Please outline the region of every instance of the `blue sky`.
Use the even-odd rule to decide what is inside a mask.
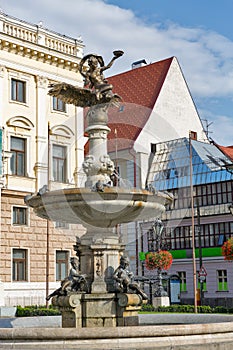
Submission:
[[[153,62],[173,56],[177,57],[196,106],[204,125],[209,124],[209,135],[218,143],[224,145],[233,145],[233,23],[232,19],[233,9],[233,0],[227,0],[216,1],[210,0],[65,0],[0,0],[0,7],[4,13],[32,23],[37,24],[42,21],[44,27],[75,38],[81,35],[85,46],[85,53],[95,52],[101,54],[107,62],[112,56],[112,51],[116,49],[123,49],[126,53],[109,72],[110,76],[131,69],[131,63],[145,57],[147,63]]]

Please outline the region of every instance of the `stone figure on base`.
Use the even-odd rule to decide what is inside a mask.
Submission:
[[[120,259],[120,264],[113,274],[113,277],[116,282],[116,290],[117,292],[128,293],[135,293],[141,296],[143,300],[148,300],[148,296],[146,294],[141,288],[138,283],[136,283],[133,279],[134,275],[133,274],[129,269],[129,260],[127,257],[123,256]]]
[[[61,286],[53,292],[46,297],[46,300],[51,300],[49,299],[55,296],[65,296],[69,294],[69,293],[80,292],[88,292],[88,287],[85,275],[80,274],[79,267],[79,258],[77,257],[71,257],[70,260],[71,267],[70,269],[69,276],[62,280],[61,282]]]

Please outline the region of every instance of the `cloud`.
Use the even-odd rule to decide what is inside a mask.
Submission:
[[[49,0],[20,0],[0,0],[0,5],[5,13],[33,23],[38,23],[41,19],[45,27],[75,38],[81,35],[86,46],[85,53],[93,52],[102,55],[106,62],[112,57],[112,50],[121,49],[125,51],[125,55],[117,62],[108,74],[112,75],[130,69],[133,62],[143,58],[149,63],[173,56],[177,57],[191,92],[197,98],[217,98],[233,96],[233,42],[218,33],[198,27],[184,27],[176,23],[169,22],[163,23],[156,22],[149,24],[140,19],[130,10],[122,9],[117,6],[109,4],[102,0]],[[232,119],[229,117],[229,125]]]
[[[187,28],[171,22],[148,25],[134,15],[133,11],[123,9],[100,0],[49,0],[33,0],[24,0],[20,1],[16,0],[9,1],[1,0],[1,6],[8,11],[20,15],[22,19],[26,19],[38,23],[41,19],[45,26],[64,34],[76,37],[81,35],[86,46],[85,52],[96,52],[109,59],[114,49],[121,49],[125,50],[125,56],[113,69],[111,74],[130,69],[132,63],[144,57],[149,63],[172,56],[177,56],[191,90],[197,96],[222,96],[233,93],[233,42],[217,33],[198,28]]]
[[[213,125],[213,131],[214,129],[213,138],[215,141],[221,145],[226,145],[228,146],[233,145],[233,137],[232,139],[233,131],[233,124],[232,117],[224,116],[225,115],[221,115],[216,117],[215,118],[215,125]]]

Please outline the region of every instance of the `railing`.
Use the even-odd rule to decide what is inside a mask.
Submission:
[[[27,41],[31,43],[39,44],[45,47],[70,55],[76,56],[79,49],[83,47],[82,41],[54,32],[44,28],[41,26],[28,23],[0,13],[0,30],[3,33],[15,38],[18,38],[22,40]]]
[[[34,32],[26,29],[21,28],[18,26],[7,23],[3,23],[3,31],[4,33],[14,37],[16,37],[30,42],[37,43],[37,33]]]
[[[72,55],[76,55],[76,51],[77,52],[76,46],[65,43],[59,40],[54,39],[46,36],[45,39],[45,46],[58,51],[68,54]]]

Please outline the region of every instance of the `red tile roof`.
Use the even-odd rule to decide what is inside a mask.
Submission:
[[[163,84],[171,64],[174,57],[172,57],[167,59],[141,67],[107,78],[108,82],[113,85],[113,92],[121,96],[122,102],[120,107],[109,110],[109,121],[108,125],[112,129],[108,136],[108,152],[115,150],[115,140],[117,135],[117,150],[131,148],[149,118],[158,97]]]
[[[107,81],[113,85],[113,91],[122,97],[122,103],[119,109],[113,108],[109,113],[109,122],[108,124],[111,129],[108,139],[114,139],[115,135],[114,131],[117,130],[118,148],[119,149],[131,148],[149,118],[158,97],[163,84],[171,64],[173,57],[128,71],[108,78]],[[112,142],[110,142],[108,146],[109,151],[111,152],[111,146]]]
[[[227,156],[233,161],[233,146],[222,146],[218,145],[218,148]]]

